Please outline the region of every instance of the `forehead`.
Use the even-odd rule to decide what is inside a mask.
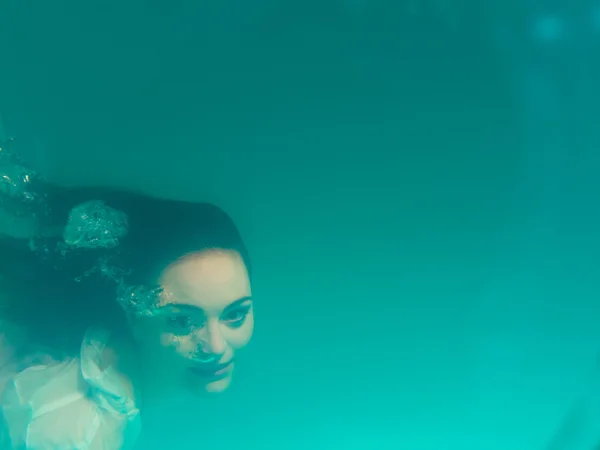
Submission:
[[[164,290],[162,304],[186,304],[199,307],[207,311],[220,311],[237,299],[251,295],[250,283],[246,267],[241,257],[236,251],[211,250],[192,254],[168,266],[161,275],[159,283]]]

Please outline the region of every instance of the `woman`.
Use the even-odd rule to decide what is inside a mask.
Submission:
[[[25,183],[12,183],[10,192],[0,190],[12,210],[35,218],[35,236],[30,240],[7,238],[0,240],[0,290],[3,319],[11,324],[12,330],[5,326],[0,334],[0,365],[0,448],[46,449],[65,448],[104,450],[131,448],[140,434],[142,413],[148,404],[148,393],[186,391],[202,394],[222,392],[228,388],[237,365],[238,351],[247,345],[253,333],[254,322],[248,253],[234,224],[226,214],[215,206],[158,199],[136,194],[100,189],[50,190],[28,192],[31,178]]]

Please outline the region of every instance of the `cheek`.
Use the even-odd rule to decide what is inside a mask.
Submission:
[[[236,329],[230,331],[228,340],[231,346],[235,349],[240,349],[246,346],[250,341],[252,337],[254,329],[254,317],[251,313],[247,318],[244,324],[240,328]]]
[[[191,357],[195,349],[195,344],[194,346],[193,340],[190,335],[181,336],[170,333],[161,333],[159,338],[160,346],[166,350],[173,353],[186,357]]]

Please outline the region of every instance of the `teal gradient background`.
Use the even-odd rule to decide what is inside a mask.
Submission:
[[[7,133],[15,135],[27,155],[50,180],[67,185],[105,184],[140,189],[157,195],[215,202],[235,217],[254,257],[257,333],[230,394],[205,404],[180,398],[164,405],[165,418],[149,416],[141,448],[529,450],[545,448],[577,398],[589,391],[600,345],[598,287],[599,264],[598,105],[597,68],[586,62],[598,45],[592,36],[572,37],[555,52],[524,37],[539,11],[431,2],[410,9],[388,1],[253,2],[123,1],[54,2],[4,0],[0,9],[0,106]]]

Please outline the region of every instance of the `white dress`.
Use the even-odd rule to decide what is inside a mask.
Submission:
[[[115,368],[109,365],[103,370],[103,352],[111,336],[105,330],[93,328],[86,333],[82,343],[79,357],[60,362],[42,358],[31,359],[25,364],[14,357],[15,339],[7,339],[7,333],[0,330],[0,449],[39,450],[116,450],[132,448],[139,435],[141,427],[140,413],[132,395]]]

